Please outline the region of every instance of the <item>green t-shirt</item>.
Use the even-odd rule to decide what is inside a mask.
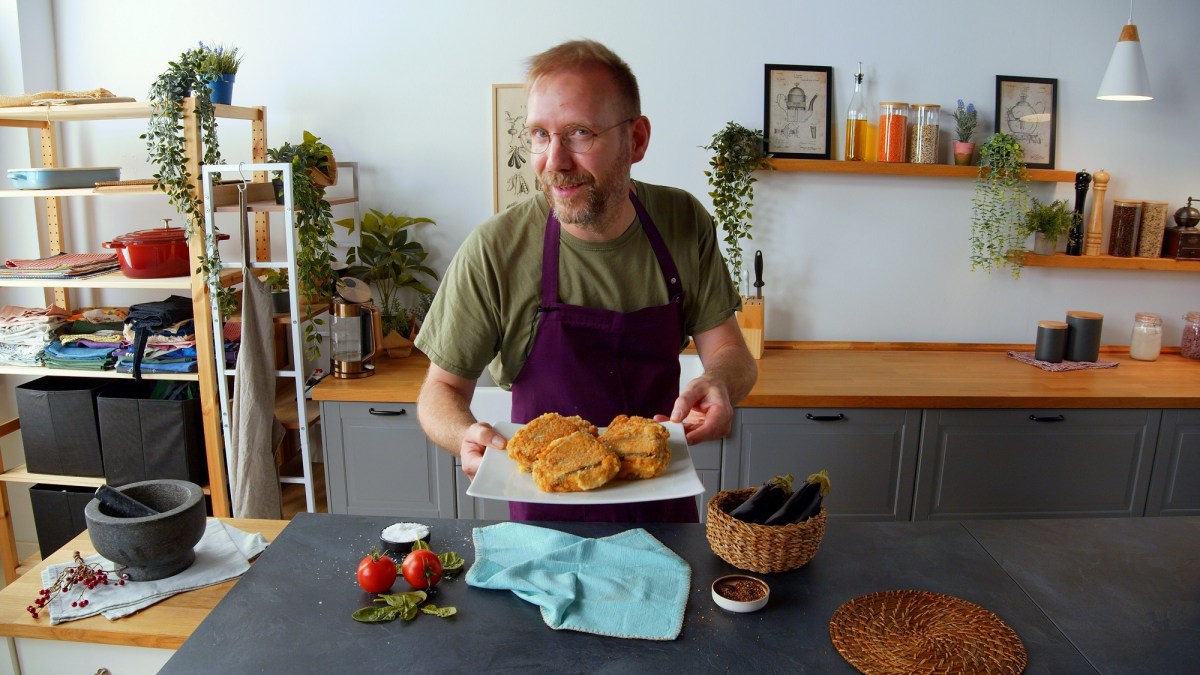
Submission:
[[[491,376],[506,389],[523,367],[533,340],[540,291],[541,261],[548,208],[544,195],[538,194],[490,218],[468,236],[449,266],[414,344],[438,366],[460,377],[475,380],[490,363]],[[683,190],[635,182],[638,196],[665,241],[681,277],[685,293],[683,309],[685,338],[722,324],[741,304],[719,251],[713,221],[698,200]],[[660,268],[640,222],[636,222],[617,240],[602,243],[583,241],[562,230],[560,240],[559,297],[564,303],[628,312],[669,302]]]

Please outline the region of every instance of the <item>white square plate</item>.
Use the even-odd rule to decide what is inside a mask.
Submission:
[[[672,453],[672,460],[663,474],[653,479],[633,480],[614,480],[597,489],[583,492],[555,493],[541,491],[534,482],[531,474],[520,471],[516,462],[510,459],[505,450],[487,449],[476,475],[466,492],[471,497],[546,504],[603,504],[632,503],[693,496],[703,492],[703,487],[693,465],[681,423],[662,423],[669,431],[668,445]],[[494,428],[509,439],[522,425],[510,423],[496,423]]]

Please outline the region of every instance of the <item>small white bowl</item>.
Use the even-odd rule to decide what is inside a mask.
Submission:
[[[398,556],[397,562],[410,552],[414,543],[418,538],[428,545],[431,538],[431,528],[423,524],[407,522],[400,522],[388,527],[380,532],[380,546],[386,554]]]
[[[718,606],[729,611],[740,613],[747,613],[757,611],[767,604],[770,592],[769,585],[764,581],[755,577],[742,574],[735,574],[721,577],[715,580],[712,585],[712,598]],[[748,601],[742,601],[730,599],[718,592],[719,586],[726,585],[736,580],[743,580],[757,585],[762,591],[761,597]]]

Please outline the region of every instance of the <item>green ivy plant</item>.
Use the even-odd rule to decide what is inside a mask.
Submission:
[[[972,201],[971,261],[972,269],[982,269],[988,272],[1008,266],[1014,279],[1020,277],[1021,261],[1020,256],[1009,256],[1011,250],[1022,246],[1028,235],[1022,228],[1030,203],[1027,168],[1023,158],[1023,149],[1017,140],[1009,134],[1001,132],[995,134],[980,147],[980,164]]]
[[[324,197],[324,189],[314,183],[310,170],[326,159],[324,154],[333,155],[326,145],[318,143],[319,139],[305,130],[303,143],[296,145],[289,143],[266,151],[268,161],[274,163],[289,163],[292,167],[292,191],[294,214],[294,224],[297,240],[295,267],[297,271],[296,290],[308,308],[303,325],[307,356],[316,359],[323,339],[318,329],[325,322],[313,313],[312,308],[333,296],[335,277],[333,270],[335,243],[331,207]]]
[[[400,216],[371,209],[363,218],[360,228],[360,245],[348,249],[346,274],[367,281],[378,293],[385,331],[395,330],[408,339],[414,324],[422,318],[428,306],[426,298],[432,299],[433,291],[417,275],[438,279],[438,272],[423,263],[429,255],[422,243],[409,236],[411,227],[425,223],[437,225],[431,218]],[[407,308],[402,305],[401,289],[410,289],[420,295],[416,308]],[[335,222],[350,232],[354,231],[355,225],[353,217]]]
[[[154,189],[163,191],[172,205],[185,219],[185,234],[189,240],[197,232],[203,231],[203,212],[195,177],[188,170],[183,121],[185,98],[194,95],[195,112],[201,133],[202,154],[200,164],[222,164],[213,104],[210,99],[211,85],[218,77],[210,50],[202,45],[183,52],[177,59],[168,63],[168,68],[156,78],[148,94],[151,112],[146,132],[139,137],[147,142],[148,162],[157,167]],[[215,232],[211,232],[210,241],[196,271],[207,279],[216,296],[221,313],[228,316],[236,306],[236,301],[229,289],[222,288],[219,282],[220,260],[215,253]]]
[[[709,145],[701,146],[714,153],[709,162],[711,169],[704,172],[712,189],[709,195],[713,202],[715,217],[723,231],[731,276],[736,287],[741,287],[743,241],[752,239],[752,209],[754,201],[754,171],[773,168],[768,161],[771,156],[765,152],[763,131],[751,129],[730,121],[723,129],[714,134]]]

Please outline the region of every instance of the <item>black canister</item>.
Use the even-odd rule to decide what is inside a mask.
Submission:
[[[1098,359],[1103,319],[1103,315],[1098,313],[1083,311],[1068,311],[1065,319],[1069,329],[1065,359],[1069,361],[1082,362],[1094,362]]]
[[[1038,321],[1035,348],[1035,358],[1040,361],[1052,363],[1059,363],[1063,361],[1066,349],[1069,329],[1066,323],[1059,321]]]

